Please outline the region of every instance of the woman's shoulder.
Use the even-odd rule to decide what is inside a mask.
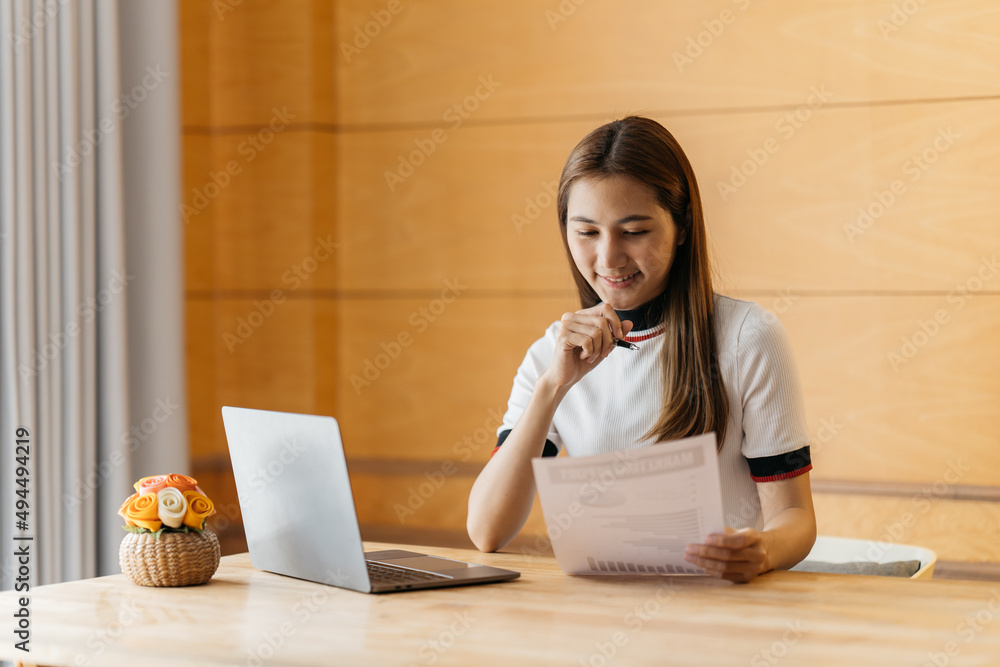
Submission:
[[[717,338],[721,345],[727,343],[744,347],[748,345],[767,344],[773,341],[784,341],[786,334],[779,318],[773,311],[765,308],[758,303],[722,295],[715,293],[714,298],[714,322]]]

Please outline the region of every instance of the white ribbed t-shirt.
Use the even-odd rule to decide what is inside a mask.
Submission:
[[[715,294],[714,299],[714,323],[720,372],[729,398],[730,412],[726,438],[719,453],[719,462],[725,525],[734,528],[764,528],[756,483],[791,477],[809,471],[808,435],[799,378],[788,338],[778,318],[757,304]],[[661,323],[641,331],[633,330],[625,339],[638,345],[640,350],[616,349],[567,392],[552,420],[547,439],[570,456],[584,456],[652,445],[655,441],[642,438],[657,420],[661,406],[663,382],[660,360],[664,338]],[[529,402],[537,378],[550,364],[561,322],[554,322],[529,349],[515,376],[507,410],[497,436],[513,428]]]

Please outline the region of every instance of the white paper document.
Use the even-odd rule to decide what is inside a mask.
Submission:
[[[702,570],[684,560],[685,547],[691,543],[703,543],[708,534],[724,532],[721,490],[714,432],[676,441],[593,456],[570,458],[536,458],[532,460],[535,479],[555,556],[561,568],[569,574],[652,574],[656,575],[705,574]]]

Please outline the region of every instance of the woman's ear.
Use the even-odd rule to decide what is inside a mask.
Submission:
[[[686,211],[684,224],[678,226],[678,231],[676,245],[679,246],[684,244],[687,239],[688,230],[692,228],[693,220],[692,211],[690,202],[689,201]]]
[[[686,242],[687,238],[687,228],[683,228],[678,231],[676,243],[677,246],[681,246]]]

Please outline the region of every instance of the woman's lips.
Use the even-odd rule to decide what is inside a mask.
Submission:
[[[625,289],[635,282],[640,275],[641,271],[637,271],[623,280],[619,279],[621,278],[611,279],[605,276],[599,276],[604,285],[611,289]]]

